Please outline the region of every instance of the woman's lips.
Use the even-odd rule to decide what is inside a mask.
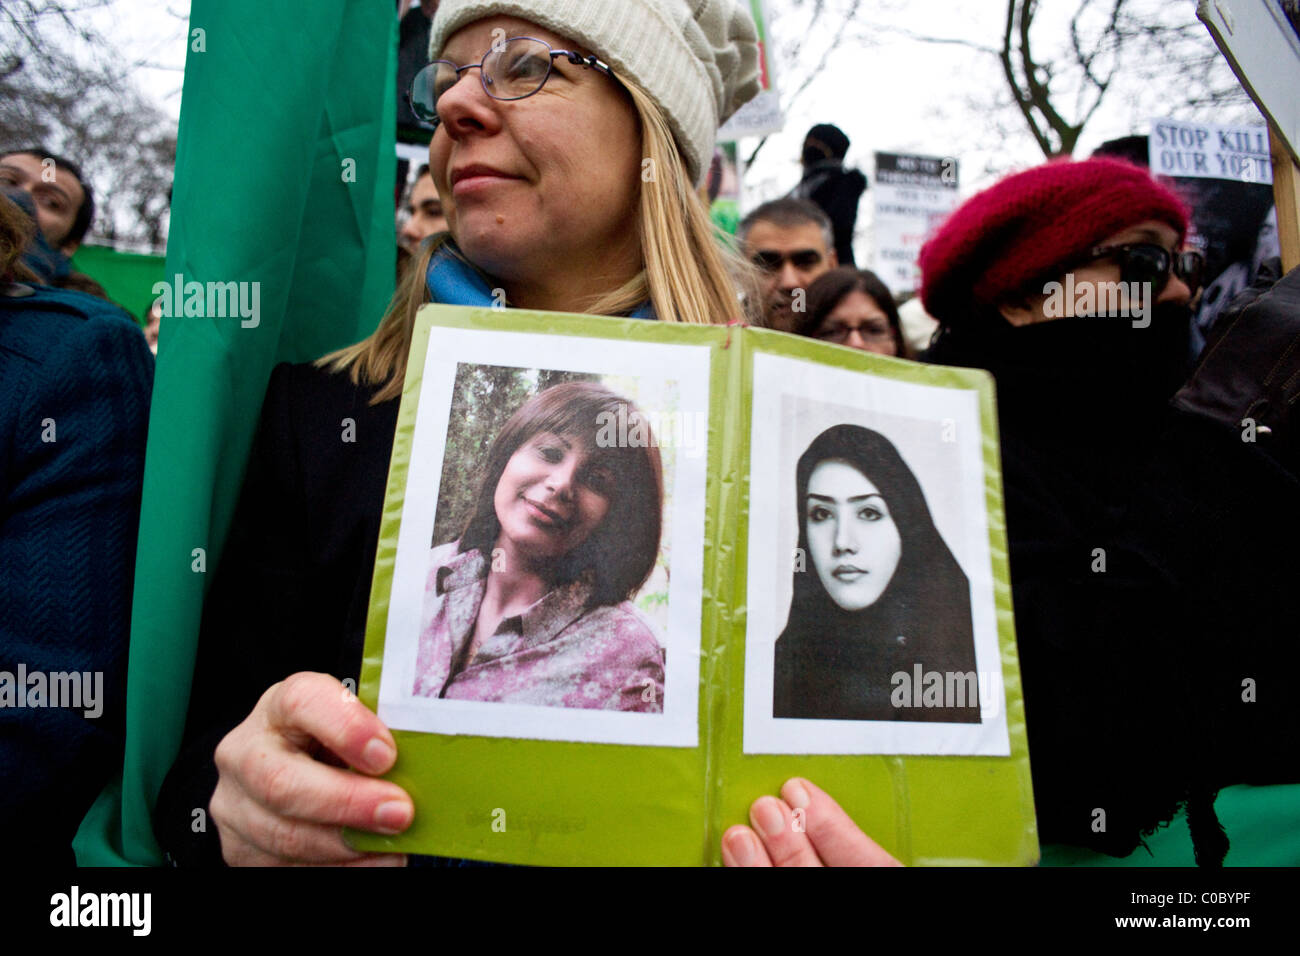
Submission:
[[[471,174],[457,180],[452,186],[452,195],[457,198],[482,192],[497,185],[514,181],[518,178],[502,174],[484,172]]]
[[[850,583],[858,580],[869,573],[868,571],[863,569],[852,566],[838,566],[832,571],[832,575],[837,579],[843,582]]]
[[[562,515],[546,507],[527,498],[522,498],[532,520],[546,528],[557,530],[564,530],[569,522]]]

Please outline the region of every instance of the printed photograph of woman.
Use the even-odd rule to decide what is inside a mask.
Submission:
[[[456,540],[435,545],[430,555],[413,693],[422,697],[570,708],[662,713],[664,690],[664,651],[632,602],[654,570],[660,546],[664,492],[660,453],[656,441],[601,448],[599,428],[612,414],[649,427],[634,404],[597,382],[577,381],[546,387],[514,412],[492,442],[471,516]]]
[[[980,705],[976,694],[957,706],[897,706],[892,697],[894,675],[915,673],[974,674],[976,666],[968,579],[936,528],[918,481],[890,441],[874,430],[843,423],[821,432],[801,456],[795,469],[799,523],[798,552],[808,560],[796,563],[788,622],[775,644],[773,717],[782,718],[980,723]]]

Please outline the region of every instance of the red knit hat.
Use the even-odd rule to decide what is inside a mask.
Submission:
[[[1090,248],[1108,236],[1148,219],[1166,222],[1183,235],[1188,227],[1188,209],[1177,195],[1154,180],[1144,168],[1120,160],[1098,158],[1081,161],[1056,160],[1005,178],[961,205],[923,246],[919,259],[922,278],[921,298],[927,312],[945,324],[970,312],[972,304],[990,306],[1025,288],[1031,282],[1067,268]]]

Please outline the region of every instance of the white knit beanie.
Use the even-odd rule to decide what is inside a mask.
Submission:
[[[662,109],[683,153],[693,182],[700,185],[711,161],[718,127],[760,90],[756,29],[746,6],[731,0],[465,0],[441,0],[431,28],[430,61],[438,58],[446,39],[466,24],[495,15],[508,15],[527,20],[581,44],[610,65],[616,76],[633,79]]]

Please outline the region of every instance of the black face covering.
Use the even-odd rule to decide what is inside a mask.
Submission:
[[[927,356],[932,362],[988,369],[994,376],[997,386],[999,414],[1005,430],[1034,432],[1047,443],[1070,432],[1099,438],[1108,436],[1121,443],[1135,432],[1144,433],[1188,375],[1191,309],[1175,303],[1159,303],[1151,309],[1150,320],[1099,316],[1054,319],[1015,327],[994,311],[973,315],[955,328],[945,329]]]
[[[1162,303],[1152,307],[1149,319],[1099,316],[1056,319],[1019,327],[1007,325],[998,340],[998,354],[992,357],[999,366],[1023,373],[1035,372],[1077,383],[1085,381],[1104,382],[1108,393],[1133,401],[1167,401],[1182,383],[1187,371],[1191,312],[1187,307],[1173,303]]]

